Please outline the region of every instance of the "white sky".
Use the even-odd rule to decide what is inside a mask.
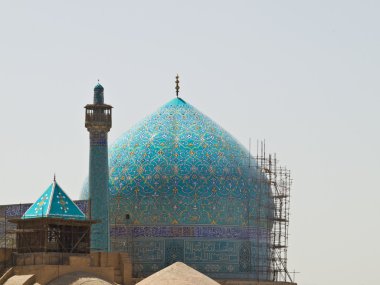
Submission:
[[[177,72],[181,74],[181,96],[209,116],[247,145],[249,140],[266,139],[268,151],[277,153],[278,158],[292,170],[294,181],[290,235],[289,269],[300,271],[295,281],[302,285],[321,284],[377,284],[380,250],[377,244],[380,233],[380,191],[377,179],[380,169],[379,95],[380,53],[380,1],[220,1],[0,1],[0,97],[1,101],[0,124],[1,141],[0,156],[0,204],[10,203],[33,202],[52,180],[54,171],[59,182],[72,198],[78,198],[88,165],[88,134],[84,127],[84,105],[91,102],[93,88],[99,77],[105,89],[106,102],[114,106],[114,126],[110,134],[111,142],[138,121],[174,97],[174,78]]]

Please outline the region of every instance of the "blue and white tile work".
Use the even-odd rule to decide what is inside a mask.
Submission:
[[[63,190],[54,179],[54,180],[44,192],[37,200],[34,204],[30,206],[28,210],[23,214],[21,218],[26,219],[39,218],[44,217],[57,218],[68,219],[83,220],[87,219],[85,215],[70,198]]]
[[[128,251],[132,256],[134,277],[146,276],[176,261],[182,261],[213,278],[248,279],[271,279],[267,270],[270,266],[269,234],[272,226],[273,202],[271,191],[262,173],[257,169],[255,161],[244,147],[213,121],[182,99],[176,98],[163,106],[124,134],[110,147],[109,167],[110,175],[109,185],[110,197],[109,201],[112,251]],[[88,197],[84,187],[82,198]]]
[[[109,251],[110,247],[109,236],[109,214],[108,201],[109,197],[108,188],[109,175],[108,158],[108,132],[110,131],[112,124],[111,106],[104,104],[104,89],[102,85],[97,84],[94,89],[94,97],[93,104],[89,104],[85,106],[86,110],[86,118],[85,125],[89,132],[90,142],[89,169],[90,208],[91,212],[90,217],[99,222],[91,226],[91,250],[96,251]]]
[[[109,251],[109,222],[108,224],[109,217],[107,205],[109,197],[107,192],[108,168],[107,159],[108,161],[108,152],[107,145],[103,145],[91,144],[90,149],[90,184],[93,185],[92,189],[93,191],[90,204],[92,210],[90,215],[91,219],[97,220],[103,222],[92,225],[91,230],[91,250],[100,251]]]

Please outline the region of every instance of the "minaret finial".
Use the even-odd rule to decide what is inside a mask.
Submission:
[[[56,181],[56,174],[54,172],[54,175],[53,180],[55,184]]]
[[[176,82],[176,88],[175,86],[176,92],[176,94],[177,98],[178,98],[180,86],[179,85],[179,76],[177,73],[175,84]]]

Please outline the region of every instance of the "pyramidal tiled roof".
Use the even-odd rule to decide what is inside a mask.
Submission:
[[[85,215],[76,205],[62,189],[55,180],[53,182],[38,199],[25,213],[22,217],[24,219],[45,217],[56,218],[71,219],[82,220],[87,219]]]

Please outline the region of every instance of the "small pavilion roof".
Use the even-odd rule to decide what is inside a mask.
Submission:
[[[22,217],[22,219],[41,218],[45,217],[52,218],[72,219],[79,220],[85,220],[86,218],[85,214],[83,213],[63,190],[54,179],[53,183],[49,186],[33,205],[26,211]]]

